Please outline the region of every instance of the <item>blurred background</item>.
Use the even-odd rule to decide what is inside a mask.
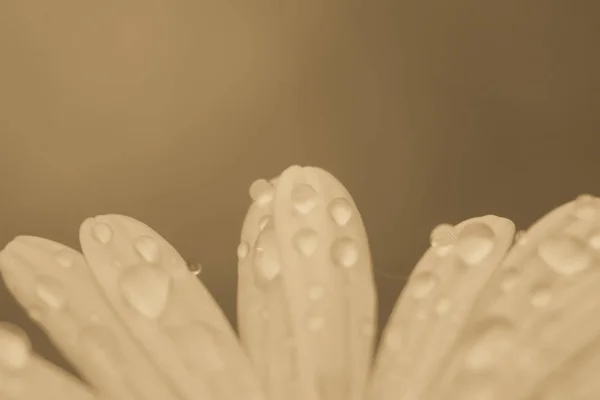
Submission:
[[[203,0],[110,0],[96,3],[84,0],[21,0],[0,2],[0,241],[3,245],[20,233],[45,237],[78,248],[78,226],[86,217],[107,213],[128,214],[149,224],[179,249],[183,256],[197,258],[203,265],[202,279],[231,319],[235,320],[236,250],[242,221],[249,205],[248,187],[255,178],[275,176],[290,164],[317,165],[330,171],[346,185],[360,208],[370,237],[380,301],[380,323],[384,324],[409,273],[428,245],[429,233],[434,225],[492,213],[513,219],[523,229],[552,208],[582,193],[600,194],[600,51],[600,7],[593,1],[362,0]],[[5,290],[0,286],[0,318],[20,325],[30,332],[35,349],[61,366],[68,366]]]

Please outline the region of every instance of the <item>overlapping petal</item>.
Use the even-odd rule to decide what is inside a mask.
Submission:
[[[551,400],[600,398],[600,382],[594,375],[600,366],[600,259],[600,200],[586,195],[547,214],[513,245],[514,225],[509,220],[490,215],[467,220],[455,226],[441,225],[432,231],[432,244],[414,270],[385,328],[373,368],[371,362],[376,321],[376,298],[368,239],[358,210],[348,191],[332,175],[318,168],[292,166],[274,180],[258,180],[249,188],[253,202],[244,221],[238,253],[238,319],[240,341],[204,286],[168,242],[145,224],[122,215],[104,215],[86,220],[80,230],[81,252],[43,238],[19,236],[0,252],[0,271],[10,292],[89,382],[89,387],[34,354],[24,333],[9,324],[0,325],[0,400],[32,400],[52,398],[71,400],[314,400]]]

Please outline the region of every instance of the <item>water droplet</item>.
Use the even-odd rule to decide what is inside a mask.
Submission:
[[[225,370],[226,364],[221,352],[226,350],[220,347],[215,339],[218,334],[206,324],[196,323],[194,324],[168,328],[169,335],[179,351],[181,356],[188,367],[193,371],[206,371],[213,372]]]
[[[343,198],[337,198],[332,201],[328,207],[328,211],[330,215],[338,226],[344,226],[348,223],[352,216],[352,207],[350,203],[347,199]]]
[[[273,229],[267,229],[260,234],[257,240],[254,256],[253,269],[256,286],[261,289],[265,289],[281,272],[281,266],[280,257],[277,248],[275,234]]]
[[[503,272],[500,284],[501,291],[508,292],[514,288],[518,281],[519,275],[518,270],[514,268],[510,268]]]
[[[592,196],[588,195],[582,195],[577,198],[574,205],[574,214],[577,218],[589,221],[593,221],[597,218],[598,212],[597,199]]]
[[[453,244],[456,238],[455,227],[449,224],[440,224],[433,228],[430,234],[430,242],[432,247],[440,247],[449,246]]]
[[[316,332],[320,331],[323,327],[325,322],[324,318],[319,316],[318,316],[310,318],[308,323],[308,327],[311,332]]]
[[[311,286],[308,290],[308,298],[312,301],[316,301],[324,297],[325,290],[324,286],[317,284]]]
[[[443,315],[447,313],[450,309],[451,307],[451,303],[449,299],[445,298],[440,300],[437,304],[435,309],[437,314],[439,315]]]
[[[55,258],[56,262],[62,267],[66,269],[70,268],[74,265],[74,260],[71,254],[65,251],[60,251],[56,254]]]
[[[244,241],[243,241],[238,245],[237,250],[237,255],[239,259],[243,259],[247,257],[250,251],[248,243]]]
[[[430,272],[425,271],[417,274],[410,280],[409,285],[412,296],[416,299],[422,299],[430,295],[430,294],[438,283],[438,278],[434,274]]]
[[[573,237],[562,236],[547,239],[539,247],[538,252],[543,261],[552,269],[557,273],[566,276],[577,274],[587,269],[591,262],[591,256],[587,251],[585,243],[581,240]]]
[[[302,183],[298,185],[292,190],[291,195],[291,200],[293,205],[298,212],[305,214],[309,213],[316,205],[317,198],[317,194],[315,190],[311,185]]]
[[[56,311],[62,309],[65,305],[67,301],[67,297],[64,289],[58,282],[51,278],[47,277],[40,277],[36,279],[35,292],[38,298],[49,308]]]
[[[113,233],[111,228],[108,224],[104,223],[101,222],[94,225],[93,230],[93,234],[96,239],[102,244],[106,244],[112,239]]]
[[[510,348],[514,340],[514,328],[510,321],[500,317],[493,317],[481,322],[477,325],[466,335],[464,340],[469,342],[469,348],[465,357],[465,366],[469,369],[475,371],[481,371],[493,367]]]
[[[113,376],[119,376],[124,358],[120,350],[119,344],[116,338],[108,328],[95,325],[86,327],[80,332],[78,345],[83,353],[95,364],[102,370],[107,372]]]
[[[550,302],[552,298],[552,292],[550,288],[541,284],[540,286],[535,287],[532,291],[531,303],[533,307],[539,308],[543,308],[547,306]]]
[[[270,223],[271,221],[271,216],[267,215],[265,215],[259,219],[258,225],[259,227],[259,232],[263,231]]]
[[[469,264],[477,264],[484,260],[490,253],[493,249],[494,245],[494,240],[495,235],[493,230],[488,225],[483,223],[475,222],[464,227],[459,233],[457,237],[456,245],[458,253],[465,262]]]
[[[348,268],[353,267],[358,261],[359,256],[358,249],[356,243],[353,239],[345,237],[336,240],[332,245],[331,249],[332,253],[332,257],[335,263],[343,267]]]
[[[258,179],[252,183],[249,190],[250,196],[253,200],[262,205],[270,203],[274,197],[275,191],[274,186],[265,179]]]
[[[167,302],[170,290],[170,277],[166,272],[151,265],[142,264],[133,267],[124,273],[120,280],[120,289],[123,296],[130,306],[144,317],[152,319],[158,317],[163,311]]]
[[[190,259],[186,261],[186,263],[187,267],[190,272],[197,276],[201,273],[202,269],[202,267],[201,263],[197,260],[193,259]]]
[[[303,228],[295,234],[294,239],[294,243],[299,252],[304,256],[308,257],[315,253],[319,243],[317,233],[313,229],[307,228]]]
[[[145,260],[152,263],[159,261],[159,247],[157,242],[150,236],[145,235],[140,237],[135,240],[134,246],[136,250],[143,258]]]
[[[3,368],[13,370],[18,370],[26,367],[31,357],[31,344],[25,332],[20,328],[12,324],[5,322],[0,322],[0,368]]]

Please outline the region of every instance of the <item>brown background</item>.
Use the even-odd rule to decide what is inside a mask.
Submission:
[[[78,226],[85,217],[106,213],[125,213],[150,224],[176,246],[185,257],[197,257],[204,265],[203,280],[230,317],[234,316],[237,242],[241,223],[249,203],[247,188],[255,178],[273,176],[292,163],[316,165],[329,170],[347,186],[361,209],[371,239],[380,297],[381,320],[386,318],[405,280],[386,277],[385,273],[405,277],[428,245],[428,234],[433,225],[490,213],[510,217],[522,228],[552,208],[583,192],[600,193],[600,147],[598,25],[600,18],[595,1],[372,0],[261,0],[201,1],[119,0],[96,2],[81,0],[21,0],[0,2],[0,242],[5,243],[18,234],[34,234],[77,247]],[[30,332],[37,351],[64,365],[41,332],[30,323],[5,290],[0,288],[0,318],[22,325]]]

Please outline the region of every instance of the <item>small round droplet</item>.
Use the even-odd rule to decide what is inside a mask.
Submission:
[[[103,326],[93,325],[84,328],[79,335],[78,345],[83,353],[95,364],[104,371],[113,376],[119,376],[124,358],[121,352],[118,341],[110,330]]]
[[[561,236],[548,239],[539,246],[538,252],[543,261],[558,274],[566,276],[570,276],[584,271],[590,266],[591,260],[591,256],[587,251],[585,243],[581,240],[577,238],[565,236]]]
[[[309,330],[312,332],[317,332],[321,330],[323,328],[325,321],[323,317],[317,316],[318,317],[314,317],[310,318],[309,323]]]
[[[68,269],[72,267],[74,263],[74,259],[73,259],[72,255],[65,251],[60,251],[56,254],[55,258],[56,262],[63,268]]]
[[[296,233],[293,240],[296,247],[301,254],[305,257],[309,257],[314,254],[318,246],[319,242],[317,234],[313,229],[307,228],[303,228]]]
[[[195,275],[197,276],[201,274],[202,269],[202,265],[201,264],[198,260],[194,259],[190,259],[186,261],[186,265],[189,271]]]
[[[552,298],[552,292],[550,288],[546,286],[539,286],[534,288],[532,292],[531,303],[533,307],[539,308],[543,308],[547,306],[550,302]]]
[[[353,267],[357,263],[359,258],[359,254],[356,242],[352,239],[347,237],[338,239],[333,243],[331,248],[332,254],[333,259],[335,263],[343,267],[348,268]]]
[[[259,204],[264,205],[270,203],[274,197],[275,191],[274,186],[265,179],[258,179],[252,183],[249,190],[251,198]]]
[[[253,266],[254,272],[255,282],[259,288],[264,288],[280,274],[281,270],[281,266],[279,256],[276,249],[267,247],[262,247],[258,246],[255,251],[254,262]]]
[[[453,245],[456,239],[456,231],[455,227],[449,224],[440,224],[433,228],[430,234],[430,243],[432,247],[436,248],[446,248],[449,246]]]
[[[350,203],[347,199],[343,198],[337,198],[332,201],[328,207],[328,211],[330,215],[336,224],[340,226],[346,226],[352,216],[352,207]]]
[[[0,368],[12,370],[19,370],[26,367],[31,357],[31,344],[27,336],[23,330],[12,324],[5,322],[0,322]]]
[[[575,207],[574,214],[577,218],[588,221],[592,221],[596,219],[598,215],[598,206],[597,199],[590,195],[580,195],[576,200],[574,205]]]
[[[141,264],[130,269],[122,275],[119,283],[121,293],[130,306],[141,315],[149,319],[153,319],[159,316],[163,311],[166,305],[170,291],[170,276],[164,271],[151,265]]]
[[[93,234],[96,239],[102,244],[106,244],[112,239],[113,233],[112,228],[106,223],[101,222],[94,225],[93,230]]]
[[[438,283],[438,278],[434,274],[430,272],[424,271],[416,275],[410,280],[409,285],[412,295],[416,299],[422,299],[430,295],[430,294]]]
[[[154,263],[158,261],[160,257],[160,253],[158,244],[155,239],[147,235],[143,235],[135,240],[134,247],[139,254],[148,262]]]
[[[67,296],[64,289],[60,283],[49,277],[40,277],[36,279],[35,288],[35,292],[37,296],[44,304],[48,308],[56,311],[62,309],[65,305],[67,301]]]
[[[316,205],[317,198],[317,194],[315,190],[311,185],[303,183],[298,185],[294,187],[291,193],[291,200],[293,205],[296,210],[302,214],[308,214]]]
[[[495,232],[487,224],[475,222],[466,226],[459,232],[457,237],[456,246],[458,253],[465,262],[469,264],[476,264],[481,262],[490,254],[494,247]]]
[[[436,305],[436,306],[435,310],[438,315],[442,315],[447,314],[451,307],[451,303],[449,299],[445,298],[439,301]]]
[[[308,290],[308,297],[311,301],[315,301],[319,300],[324,297],[325,290],[324,286],[317,284],[311,286]]]
[[[243,259],[247,257],[249,253],[250,249],[248,243],[244,241],[243,241],[238,245],[237,250],[237,255],[239,259]]]

